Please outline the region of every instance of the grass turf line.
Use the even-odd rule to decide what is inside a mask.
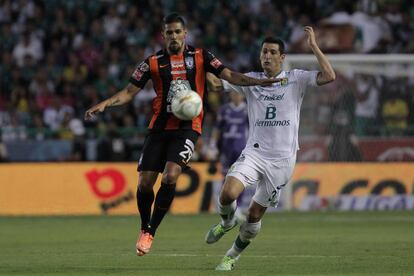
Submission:
[[[151,253],[144,257],[136,257],[134,248],[139,224],[139,217],[105,216],[89,217],[0,217],[0,274],[7,275],[15,274],[24,275],[42,274],[79,275],[217,275],[214,269],[238,233],[237,228],[228,233],[217,244],[207,245],[204,241],[204,235],[211,226],[219,220],[217,215],[169,216],[162,223],[156,235]],[[266,214],[262,226],[262,231],[242,255],[231,274],[242,275],[414,275],[414,217],[412,212],[328,213],[278,213]]]

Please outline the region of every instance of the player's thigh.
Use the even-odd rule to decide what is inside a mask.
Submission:
[[[186,168],[194,152],[195,146],[198,139],[199,135],[198,133],[192,130],[177,130],[172,133],[168,142],[168,146],[166,160],[180,165],[182,169]]]
[[[260,169],[260,165],[248,156],[242,154],[239,158],[230,168],[226,176],[226,182],[231,180],[233,178],[237,179],[245,188],[247,187],[256,185],[262,177]]]
[[[277,206],[280,200],[281,193],[283,189],[289,181],[293,173],[294,164],[290,165],[291,164],[279,167],[271,165],[266,168],[263,179],[259,183],[257,187],[255,195],[253,196],[253,200],[259,204],[264,207]]]
[[[165,132],[151,132],[146,137],[141,155],[139,159],[138,166],[138,171],[146,171],[163,172],[167,160],[168,138],[168,134]]]

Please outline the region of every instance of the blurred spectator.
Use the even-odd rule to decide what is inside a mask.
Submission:
[[[34,115],[32,124],[30,126],[30,130],[29,135],[30,139],[36,140],[38,141],[45,140],[51,137],[52,133],[51,132],[45,125],[43,122],[43,119],[41,115],[37,113],[37,114]]]
[[[395,95],[394,95],[384,101],[382,107],[382,117],[385,124],[383,130],[383,134],[392,136],[399,135],[403,135],[407,132],[408,122],[409,108],[407,102],[403,99]]]
[[[95,47],[87,37],[83,41],[81,46],[79,50],[79,59],[81,63],[87,66],[89,73],[90,74],[96,71],[96,66],[97,66],[100,59],[100,55],[101,55],[97,48],[95,48]]]
[[[378,87],[374,76],[372,76],[361,74],[357,74],[355,77],[356,86],[354,91],[356,100],[355,115],[355,134],[359,136],[364,136],[371,135],[375,134],[375,127],[377,124],[377,118],[379,106],[379,100],[380,92]]]
[[[328,144],[329,161],[361,161],[362,158],[358,148],[358,142],[354,134],[354,129],[353,125],[354,117],[354,108],[353,103],[355,102],[353,90],[349,85],[342,86],[342,91],[341,96],[337,98],[333,106],[332,120],[329,126],[329,139]],[[344,80],[347,84],[350,82]]]
[[[2,138],[1,140],[5,142],[11,141],[22,140],[26,140],[28,135],[27,134],[27,130],[26,126],[20,123],[18,117],[16,113],[12,112],[10,115],[10,120],[8,124],[4,125],[1,129],[1,134]]]
[[[7,162],[8,160],[8,153],[6,145],[4,144],[2,140],[2,136],[0,132],[0,162]]]
[[[122,32],[121,31],[122,22],[121,20],[116,13],[116,9],[112,6],[108,6],[107,9],[107,14],[104,16],[103,21],[103,26],[105,33],[106,37],[111,41],[116,41],[120,36]]]
[[[125,160],[129,160],[129,151],[128,146],[124,140],[121,137],[120,133],[118,132],[116,124],[112,122],[110,122],[107,129],[106,129],[102,139],[98,145],[98,161],[115,161],[124,162]]]
[[[28,31],[24,31],[20,40],[16,45],[13,50],[13,56],[18,66],[22,68],[25,64],[25,58],[30,57],[37,62],[43,58],[43,48],[41,42],[38,38],[33,35],[31,35]]]
[[[82,121],[85,109],[105,98],[125,84],[125,76],[131,76],[137,61],[161,49],[160,20],[164,14],[174,10],[182,13],[188,18],[188,43],[217,52],[219,58],[238,70],[247,72],[257,67],[257,52],[252,45],[258,44],[268,34],[276,35],[286,40],[288,52],[305,53],[309,48],[300,48],[304,24],[314,25],[319,41],[331,52],[394,53],[414,53],[414,7],[411,1],[325,1],[302,1],[284,2],[267,0],[245,1],[88,1],[2,0],[0,4],[0,39],[1,43],[0,82],[0,126],[13,134],[6,137],[26,137],[39,140],[56,138],[61,125],[65,125],[64,110],[69,111],[72,118]],[[381,125],[395,117],[391,111],[395,109],[404,114],[404,107],[410,114],[402,119],[408,125],[414,124],[414,111],[409,109],[414,102],[409,80],[401,81],[400,95],[405,103],[392,105],[389,101],[388,88],[383,89],[388,79],[381,80],[366,76],[348,77],[346,81],[338,80],[330,86],[314,95],[306,95],[312,103],[311,109],[302,121],[308,123],[315,114],[316,118],[308,128],[310,133],[326,135],[330,132],[329,125],[336,114],[330,105],[341,99],[345,90],[349,90],[350,82],[355,81],[355,101],[347,108],[352,111],[355,103],[355,131],[356,135],[405,134],[409,130],[395,131]],[[109,113],[84,123],[85,133],[81,139],[94,139],[104,134],[99,130],[109,128],[111,136],[130,137],[138,144],[152,112],[149,103],[155,95],[153,89],[144,89],[136,96],[133,106],[119,109],[115,108]],[[220,94],[210,93],[205,105],[206,119],[204,123],[207,130],[213,127],[218,108],[228,100]],[[70,160],[85,160],[81,142]],[[202,139],[208,141],[210,135],[207,131]],[[316,119],[318,129],[313,131]],[[385,129],[380,133],[373,129]],[[22,133],[15,129],[26,129]],[[199,160],[204,158],[200,151]]]
[[[76,55],[76,54],[72,52],[70,53],[69,54],[69,63],[68,65],[64,67],[63,74],[63,80],[67,82],[72,83],[76,85],[81,85],[85,82],[88,75],[88,69],[86,65],[80,63],[80,61]]]
[[[65,117],[65,113],[74,113],[73,108],[67,105],[63,104],[61,98],[58,96],[53,96],[51,99],[50,105],[46,108],[43,114],[43,120],[46,125],[52,130],[57,132],[60,128],[63,122]]]

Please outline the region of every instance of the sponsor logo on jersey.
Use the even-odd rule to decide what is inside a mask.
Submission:
[[[171,61],[171,67],[174,69],[180,68],[184,68],[184,63],[181,61]]]
[[[255,126],[262,127],[277,127],[282,126],[282,127],[286,126],[290,126],[290,120],[258,120],[255,122]]]
[[[132,75],[132,76],[136,81],[140,81],[144,73],[144,71],[143,73],[140,69],[136,69]]]
[[[222,65],[221,61],[216,58],[215,58],[210,61],[210,65],[214,67],[216,69],[217,69]]]
[[[149,71],[149,65],[147,63],[143,62],[138,66],[139,70],[142,70],[140,71],[145,72]]]
[[[283,100],[284,96],[284,92],[283,94],[277,95],[260,95],[259,98],[260,101],[279,101]]]

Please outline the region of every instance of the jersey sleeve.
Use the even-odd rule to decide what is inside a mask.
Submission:
[[[205,71],[213,74],[217,77],[218,77],[225,67],[219,59],[215,57],[212,53],[207,50],[204,49],[203,51],[204,63]]]
[[[142,89],[150,78],[151,78],[149,62],[149,61],[148,57],[147,59],[137,65],[129,80],[129,82]]]
[[[318,73],[319,73],[318,71],[314,71],[298,70],[299,69],[295,70],[295,74],[300,83],[304,86],[313,86],[313,87],[317,86],[317,81],[316,83]]]

